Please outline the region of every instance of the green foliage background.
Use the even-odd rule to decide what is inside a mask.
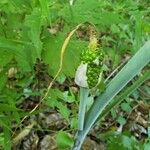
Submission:
[[[70,6],[68,0],[1,0],[0,3],[0,124],[4,129],[6,149],[10,149],[10,145],[8,142],[10,138],[11,122],[15,120],[18,124],[25,113],[17,108],[16,107],[17,102],[24,96],[23,92],[33,81],[34,75],[34,67],[37,58],[42,59],[48,66],[48,71],[50,76],[54,76],[57,72],[60,59],[60,51],[64,40],[73,28],[80,23],[89,22],[96,26],[97,30],[101,34],[100,38],[105,54],[112,62],[111,70],[115,68],[121,63],[124,54],[128,54],[133,55],[145,42],[150,36],[150,5],[149,1],[119,0],[114,1],[110,0],[76,0],[72,6]],[[88,41],[78,38],[76,34],[70,42],[65,54],[63,70],[61,75],[65,75],[66,77],[73,78],[77,67],[80,64],[79,59],[81,51],[87,47]],[[12,88],[9,86],[8,71],[11,67],[16,67],[18,71],[17,74],[17,80]],[[56,25],[62,23],[61,29],[53,35],[49,30],[49,28],[55,28]],[[66,108],[58,111],[63,113]],[[69,114],[63,116],[68,118]],[[17,90],[16,86],[20,88]],[[7,118],[5,115],[7,111]]]

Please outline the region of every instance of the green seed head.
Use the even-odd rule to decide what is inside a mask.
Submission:
[[[93,49],[90,47],[89,47],[81,53],[80,58],[83,64],[87,64],[87,70],[86,74],[87,78],[87,82],[90,89],[96,86],[97,86],[97,85],[99,81],[99,77],[101,70],[102,65],[101,67],[101,65],[104,58],[104,55],[102,49],[95,48]]]
[[[87,82],[90,89],[96,86],[98,82],[99,78],[99,75],[101,71],[101,68],[95,64],[93,63],[89,63],[91,64],[88,64],[87,72],[86,76],[87,74]]]

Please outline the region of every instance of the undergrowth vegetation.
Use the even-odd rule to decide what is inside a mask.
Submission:
[[[150,150],[150,86],[149,80],[150,76],[149,66],[150,56],[150,4],[148,0],[115,0],[47,0],[1,0],[0,3],[0,149],[8,150],[12,149],[17,150],[27,150],[36,149],[40,150],[67,149],[71,149],[78,150],[82,145],[82,149],[101,149],[116,150],[116,148],[123,150]],[[75,82],[77,77],[79,82]]]

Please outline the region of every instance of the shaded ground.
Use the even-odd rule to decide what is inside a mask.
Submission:
[[[130,98],[130,106],[132,106],[130,111],[128,107],[126,111],[119,106],[115,108],[116,117],[115,118],[111,112],[102,122],[97,124],[91,131],[85,141],[83,146],[83,150],[103,150],[107,149],[109,137],[105,136],[111,132],[119,131],[120,133],[128,131],[132,135],[141,142],[145,140],[148,136],[148,129],[149,123],[148,125],[149,113],[150,106],[147,101],[150,96],[143,90],[144,86],[138,89],[139,96],[137,100],[135,92]],[[59,112],[55,109],[51,108],[43,103],[40,106],[40,111],[24,120],[21,126],[22,130],[18,128],[15,132],[14,140],[15,140],[13,147],[14,150],[57,150],[58,148],[56,143],[56,139],[57,131],[64,130],[75,136],[76,129],[70,129],[70,125]],[[36,76],[34,81],[36,82],[30,85],[35,91],[39,91],[47,86],[51,79],[46,72],[46,67],[43,63],[39,62],[42,65],[38,69],[35,67]],[[28,112],[32,110],[38,103],[40,99],[40,96],[29,96],[22,100],[22,102],[18,104],[18,107]],[[55,82],[54,87],[62,91],[68,90],[71,86],[76,95],[78,92],[78,88],[74,85],[73,80],[67,80],[62,84]],[[117,119],[120,115],[125,119],[125,123],[121,124]],[[14,123],[14,130],[16,129],[16,125]],[[126,104],[125,100],[122,104]],[[67,107],[71,107],[69,103]],[[147,81],[146,85],[150,84]],[[72,108],[76,108],[73,105]],[[145,99],[145,101],[141,100]],[[28,128],[28,130],[25,129]],[[76,104],[71,104],[74,105]]]

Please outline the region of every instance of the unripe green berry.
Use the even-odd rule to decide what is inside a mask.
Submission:
[[[100,72],[101,72],[101,66],[104,56],[102,50],[98,49],[94,49],[88,48],[88,49],[83,51],[80,56],[80,58],[83,64],[87,64],[87,70],[86,74],[87,78],[87,82],[90,89],[94,87],[98,84]]]

